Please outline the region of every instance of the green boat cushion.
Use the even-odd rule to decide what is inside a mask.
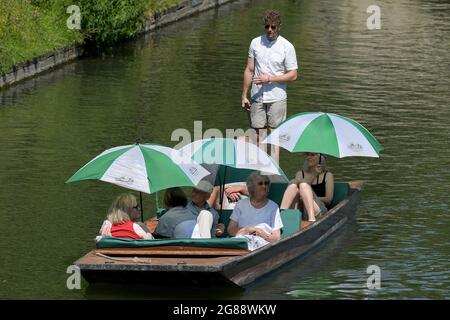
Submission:
[[[135,240],[126,238],[110,237],[103,237],[97,244],[97,249],[116,248],[131,248],[142,247],[165,246],[177,246],[200,247],[212,248],[233,249],[242,249],[247,250],[248,248],[246,238],[223,238],[201,239],[166,239],[144,240]]]

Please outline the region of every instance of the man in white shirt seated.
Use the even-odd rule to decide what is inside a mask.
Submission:
[[[238,202],[231,215],[227,231],[231,236],[244,237],[249,240],[249,249],[254,250],[273,241],[280,239],[281,233],[281,229],[283,226],[278,205],[267,197],[270,185],[270,182],[267,176],[262,175],[258,172],[254,172],[247,178],[247,188],[249,193],[249,197]]]

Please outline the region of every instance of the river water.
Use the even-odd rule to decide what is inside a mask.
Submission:
[[[84,58],[0,92],[0,298],[27,299],[144,298],[296,299],[450,299],[449,187],[450,177],[449,119],[450,115],[450,1],[414,0],[363,1],[305,0],[253,1],[241,0],[179,22],[137,40],[117,47],[113,54],[104,57]],[[337,181],[365,180],[365,187],[356,220],[314,253],[279,270],[243,290],[141,287],[104,285],[90,286],[83,280],[80,290],[67,290],[68,266],[94,247],[93,241],[112,199],[124,189],[97,181],[67,185],[63,183],[79,168],[106,148],[142,141],[174,146],[179,142],[170,140],[173,129],[184,128],[193,134],[195,121],[202,121],[203,129],[248,128],[247,118],[240,110],[242,76],[250,40],[263,32],[261,17],[264,10],[272,7],[279,9],[283,15],[282,34],[295,45],[300,66],[300,78],[289,86],[289,115],[306,111],[332,112],[353,118],[368,128],[385,148],[380,158],[329,159],[328,164]],[[281,151],[281,167],[292,177],[303,160],[299,155]],[[369,30],[365,22],[370,15],[366,10],[371,3],[381,7],[381,30]],[[381,289],[367,289],[368,266],[377,265],[381,271]],[[155,208],[154,197],[146,196],[144,205],[147,218]]]

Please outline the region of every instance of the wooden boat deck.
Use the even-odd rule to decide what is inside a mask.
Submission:
[[[207,266],[211,270],[218,270],[220,266],[232,257],[248,254],[250,251],[246,250],[232,249],[225,249],[176,246],[167,246],[165,247],[135,248],[127,248],[97,249],[90,252],[76,262],[77,265],[88,266],[97,266],[100,270],[102,265],[108,265],[108,269],[113,265],[118,265],[139,266],[139,270],[144,266],[149,270],[167,270],[174,269],[179,270],[181,267],[193,270],[198,268],[202,270]]]

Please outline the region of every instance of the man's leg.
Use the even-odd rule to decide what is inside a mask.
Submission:
[[[256,144],[260,147],[266,147],[265,145],[261,145],[261,143],[265,137],[264,135],[267,124],[267,117],[266,106],[261,102],[256,102],[256,101],[252,103],[250,114],[250,121],[251,126],[256,132]]]
[[[280,147],[276,145],[271,145],[271,149],[270,154],[271,156],[278,165],[280,163],[279,158],[280,151]],[[269,128],[269,135],[273,129]]]
[[[213,222],[213,216],[211,212],[207,210],[201,210],[197,218],[198,229],[199,233],[198,238],[211,238],[211,230]]]
[[[267,144],[262,144],[262,141],[264,141],[268,134],[267,129],[268,128],[263,128],[259,129],[254,129],[256,130],[257,140],[257,146],[262,150],[267,153],[268,153],[268,151],[267,149],[269,145]]]
[[[287,99],[278,101],[271,103],[268,107],[267,113],[268,119],[268,124],[269,130],[268,134],[286,119],[287,109]],[[279,157],[280,151],[279,146],[271,145],[271,155],[274,160],[279,164]]]

